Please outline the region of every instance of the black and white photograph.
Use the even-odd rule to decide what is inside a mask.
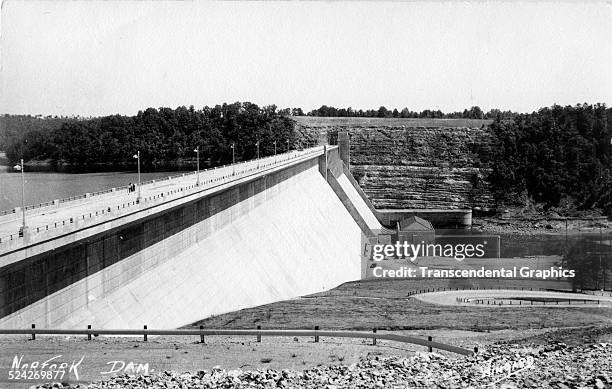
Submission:
[[[493,388],[612,389],[612,3],[608,1],[390,1],[0,0],[0,389],[382,388]]]

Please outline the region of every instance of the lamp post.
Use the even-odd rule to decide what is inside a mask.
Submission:
[[[199,166],[199,147],[198,145],[194,151],[195,153],[196,151],[197,159],[197,173],[196,186],[198,186],[200,185]]]
[[[276,139],[273,143],[274,147],[274,152],[275,160],[275,164],[277,161],[277,156],[276,158],[277,152],[277,144]]]
[[[138,193],[136,202],[139,203],[140,203],[141,199],[141,183],[140,164],[140,151],[137,151],[137,155],[136,153],[133,157],[137,159],[138,167]]]
[[[26,219],[25,212],[26,214],[25,197],[25,179],[24,170],[25,172],[24,165],[24,146],[28,143],[28,139],[23,139],[21,146],[21,156],[19,168],[21,172],[22,184],[22,219],[21,236],[25,237],[26,229],[27,231]]]
[[[259,160],[260,156],[259,151],[259,147],[260,143],[258,139],[256,142],[257,156],[257,167],[258,169],[260,165],[259,164]]]
[[[603,237],[601,223],[599,229],[600,230],[599,247],[598,253],[599,259],[599,268],[602,273],[602,279],[603,285],[601,289],[601,291],[605,291],[605,270],[602,266],[602,251]]]
[[[235,143],[232,143],[231,147],[232,151],[232,163],[233,173],[231,174],[235,175]]]
[[[20,165],[15,165],[13,169],[20,170],[21,174],[22,192],[21,206],[22,216],[22,223],[21,230],[19,235],[24,236],[27,229],[25,212],[26,214],[25,201],[25,186],[24,165],[24,161],[22,157],[20,160]]]
[[[22,157],[20,161],[21,163],[21,167],[22,189],[22,229],[25,234],[26,227],[27,229],[26,223],[25,212],[26,214],[25,201],[25,184],[24,165],[24,161]]]
[[[286,140],[287,148],[287,152],[290,150],[289,145],[289,140]]]

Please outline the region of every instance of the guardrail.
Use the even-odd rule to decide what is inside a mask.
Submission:
[[[40,203],[36,205],[26,205],[25,208],[26,210],[30,210],[43,207],[50,206],[54,205],[54,201],[50,201],[46,202]]]
[[[146,325],[141,329],[136,330],[120,329],[92,329],[90,324],[87,329],[37,329],[33,323],[31,329],[0,329],[0,334],[11,335],[31,335],[31,339],[35,340],[37,334],[44,335],[87,335],[88,340],[92,340],[92,336],[105,335],[115,335],[142,336],[145,342],[149,335],[184,336],[200,337],[200,343],[204,343],[205,336],[256,336],[257,342],[261,342],[261,336],[292,337],[314,337],[314,342],[319,342],[320,337],[355,338],[372,339],[372,343],[376,346],[376,340],[386,340],[404,343],[414,344],[426,347],[431,352],[436,349],[469,356],[478,353],[478,347],[471,350],[434,341],[430,335],[427,339],[397,334],[379,333],[374,328],[372,332],[356,331],[328,330],[320,330],[318,326],[313,330],[281,330],[277,329],[265,330],[259,327],[255,330],[237,329],[204,329],[201,325],[199,329],[186,329],[162,330],[148,329]]]
[[[199,172],[201,178],[200,186],[192,185],[181,186],[173,189],[142,197],[142,202],[130,201],[94,209],[83,214],[79,214],[65,219],[60,219],[51,223],[28,228],[28,234],[38,233],[64,227],[68,225],[93,219],[100,216],[105,216],[141,204],[146,204],[152,201],[166,201],[177,196],[185,196],[189,191],[209,189],[214,186],[231,182],[240,179],[253,172],[262,171],[291,162],[300,158],[319,153],[323,150],[322,146],[308,149],[297,151],[251,160],[206,169]],[[183,178],[190,175],[197,176],[197,171],[173,176],[160,180],[151,180],[141,184],[141,188],[146,185]],[[11,242],[23,237],[22,232],[18,231],[12,234],[0,237],[0,244]],[[84,199],[93,196],[84,194],[55,201],[61,204],[76,200]],[[98,195],[110,193],[118,193],[122,190],[127,190],[127,186],[96,192]]]
[[[7,214],[12,214],[16,213],[16,210],[14,209],[8,209],[10,210],[6,210],[0,211],[0,216],[9,215]]]

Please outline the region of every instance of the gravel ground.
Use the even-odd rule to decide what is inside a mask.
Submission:
[[[595,343],[587,345],[574,346],[559,342],[546,345],[530,344],[512,345],[499,343],[486,347],[475,356],[466,358],[449,358],[437,353],[419,353],[410,357],[393,356],[389,357],[370,356],[350,365],[317,367],[301,371],[289,370],[225,370],[218,368],[193,372],[164,371],[153,375],[123,375],[88,385],[72,385],[71,388],[206,388],[386,388],[476,388],[480,387],[527,388],[612,388],[612,343]],[[36,388],[59,388],[61,384],[47,384]]]

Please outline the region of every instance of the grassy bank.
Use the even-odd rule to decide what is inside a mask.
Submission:
[[[346,283],[328,292],[296,299],[279,302],[216,316],[192,324],[193,328],[202,325],[211,328],[255,328],[260,325],[264,328],[312,328],[317,324],[323,329],[338,329],[369,330],[373,328],[392,330],[423,330],[442,329],[480,331],[510,329],[515,330],[557,327],[578,327],[596,324],[612,324],[612,308],[587,308],[553,309],[539,307],[525,308],[484,309],[480,307],[446,306],[425,303],[407,295],[410,291],[441,287],[460,288],[475,286],[482,288],[496,288],[547,287],[553,289],[560,285],[555,282],[520,280],[474,280],[440,279],[433,283],[431,279],[421,280],[384,280],[362,281]]]

